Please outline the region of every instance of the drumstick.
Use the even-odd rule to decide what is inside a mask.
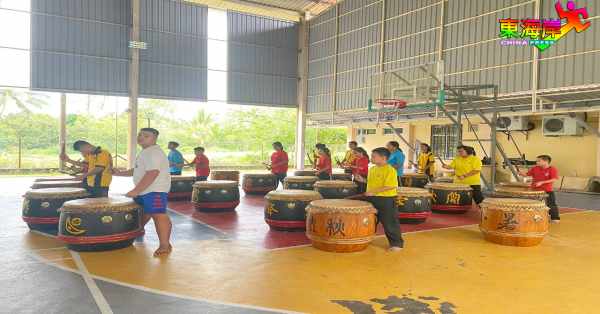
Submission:
[[[351,196],[345,197],[345,199],[357,199],[366,197],[365,193],[360,193],[362,194],[359,194]]]

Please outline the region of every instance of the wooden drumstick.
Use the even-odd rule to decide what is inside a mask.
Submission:
[[[346,197],[344,198],[347,199],[361,199],[366,197],[365,193],[361,193],[361,194],[354,195]]]

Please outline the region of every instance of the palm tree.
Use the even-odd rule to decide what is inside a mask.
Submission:
[[[202,109],[199,109],[195,117],[189,122],[187,124],[186,128],[189,135],[200,143],[202,144],[206,143],[211,140],[213,136],[216,132],[215,126],[215,122],[212,114],[206,112]]]
[[[10,89],[0,89],[0,118],[2,118],[4,114],[7,110],[10,111],[13,105],[17,111],[29,113],[31,112],[31,106],[38,109],[42,107],[47,105],[46,99],[48,98],[46,95],[34,93],[29,91],[21,91]]]

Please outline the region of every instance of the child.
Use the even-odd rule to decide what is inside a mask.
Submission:
[[[323,146],[319,151],[319,156],[316,165],[317,175],[320,180],[330,180],[332,173],[332,165],[330,153],[329,149]]]
[[[84,182],[84,186],[92,198],[108,197],[109,187],[112,181],[112,155],[105,149],[91,144],[86,141],[80,140],[73,143],[73,149],[80,152],[85,161],[81,162],[72,160],[65,154],[61,155],[61,159],[66,162],[83,168],[84,170],[83,174],[79,177]]]
[[[167,194],[170,190],[171,182],[169,162],[166,155],[156,143],[159,133],[156,129],[150,128],[142,128],[139,133],[137,139],[138,144],[142,147],[142,151],[138,155],[135,162],[135,168],[125,171],[116,171],[115,174],[122,176],[133,176],[135,187],[125,195],[132,198],[143,207],[143,217],[142,221],[143,227],[151,219],[153,219],[159,240],[159,247],[154,253],[155,257],[168,254],[172,251],[172,247],[170,243],[170,237],[172,226],[169,216],[166,214],[167,204]]]
[[[358,193],[365,193],[367,185],[365,181],[368,175],[369,162],[370,162],[367,152],[361,147],[356,147],[353,151],[354,155],[353,164],[349,167],[351,168],[355,183],[357,183],[358,187]],[[362,177],[365,180],[361,180]]]
[[[168,152],[168,157],[170,168],[170,174],[173,175],[181,175],[183,166],[184,166],[185,161],[182,154],[176,149],[179,147],[179,143],[172,141],[171,140],[168,144],[169,154]]]
[[[390,155],[387,161],[397,172],[397,176],[398,184],[401,185],[401,179],[400,179],[403,174],[404,168],[405,156],[403,152],[400,148],[398,142],[394,141],[391,141],[387,143],[386,147],[390,153]]]
[[[364,195],[370,198],[369,200],[377,210],[378,221],[382,223],[387,238],[390,246],[389,251],[398,251],[402,249],[404,244],[397,216],[398,213],[396,201],[398,184],[397,171],[387,162],[390,155],[390,151],[382,146],[373,150],[371,159],[375,166],[371,167],[368,174],[367,185],[367,190]]]
[[[188,165],[194,166],[196,171],[196,181],[206,181],[210,173],[209,160],[204,153],[205,149],[202,147],[197,147],[193,149],[196,156],[193,161]]]
[[[435,159],[433,154],[429,145],[425,143],[421,143],[420,147],[421,151],[418,158],[418,173],[424,174],[428,176],[430,181],[433,182],[434,173],[435,169]]]
[[[480,174],[482,167],[482,161],[476,156],[474,148],[462,145],[457,147],[457,157],[448,165],[442,165],[446,169],[453,169],[455,172],[454,183],[465,184],[470,186],[473,190],[473,199],[478,206],[484,199],[481,188],[481,183]]]
[[[532,189],[545,191],[547,195],[546,200],[546,204],[550,209],[550,215],[552,223],[559,223],[560,221],[559,209],[556,203],[556,198],[553,189],[553,183],[558,180],[558,172],[556,168],[550,165],[552,160],[550,156],[546,155],[537,156],[536,166],[531,168],[529,171],[521,171],[520,174],[524,176],[532,176]]]
[[[283,181],[287,175],[289,159],[287,154],[284,150],[283,146],[281,142],[275,142],[271,145],[275,151],[271,156],[271,165],[270,163],[271,172],[276,176],[278,180],[283,187]]]

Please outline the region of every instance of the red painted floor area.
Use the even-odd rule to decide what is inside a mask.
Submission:
[[[263,196],[243,195],[235,212],[217,213],[203,213],[195,211],[193,204],[189,202],[169,202],[169,208],[200,222],[208,225],[222,232],[235,239],[253,243],[267,249],[274,249],[309,244],[310,240],[305,236],[304,232],[284,232],[271,230],[264,220],[264,211],[265,201]],[[481,213],[475,208],[464,214],[443,214],[433,213],[423,224],[401,224],[402,233],[470,225],[479,223]],[[567,208],[561,208],[561,213],[577,211],[577,209]],[[378,226],[378,234],[384,234],[381,225]]]

